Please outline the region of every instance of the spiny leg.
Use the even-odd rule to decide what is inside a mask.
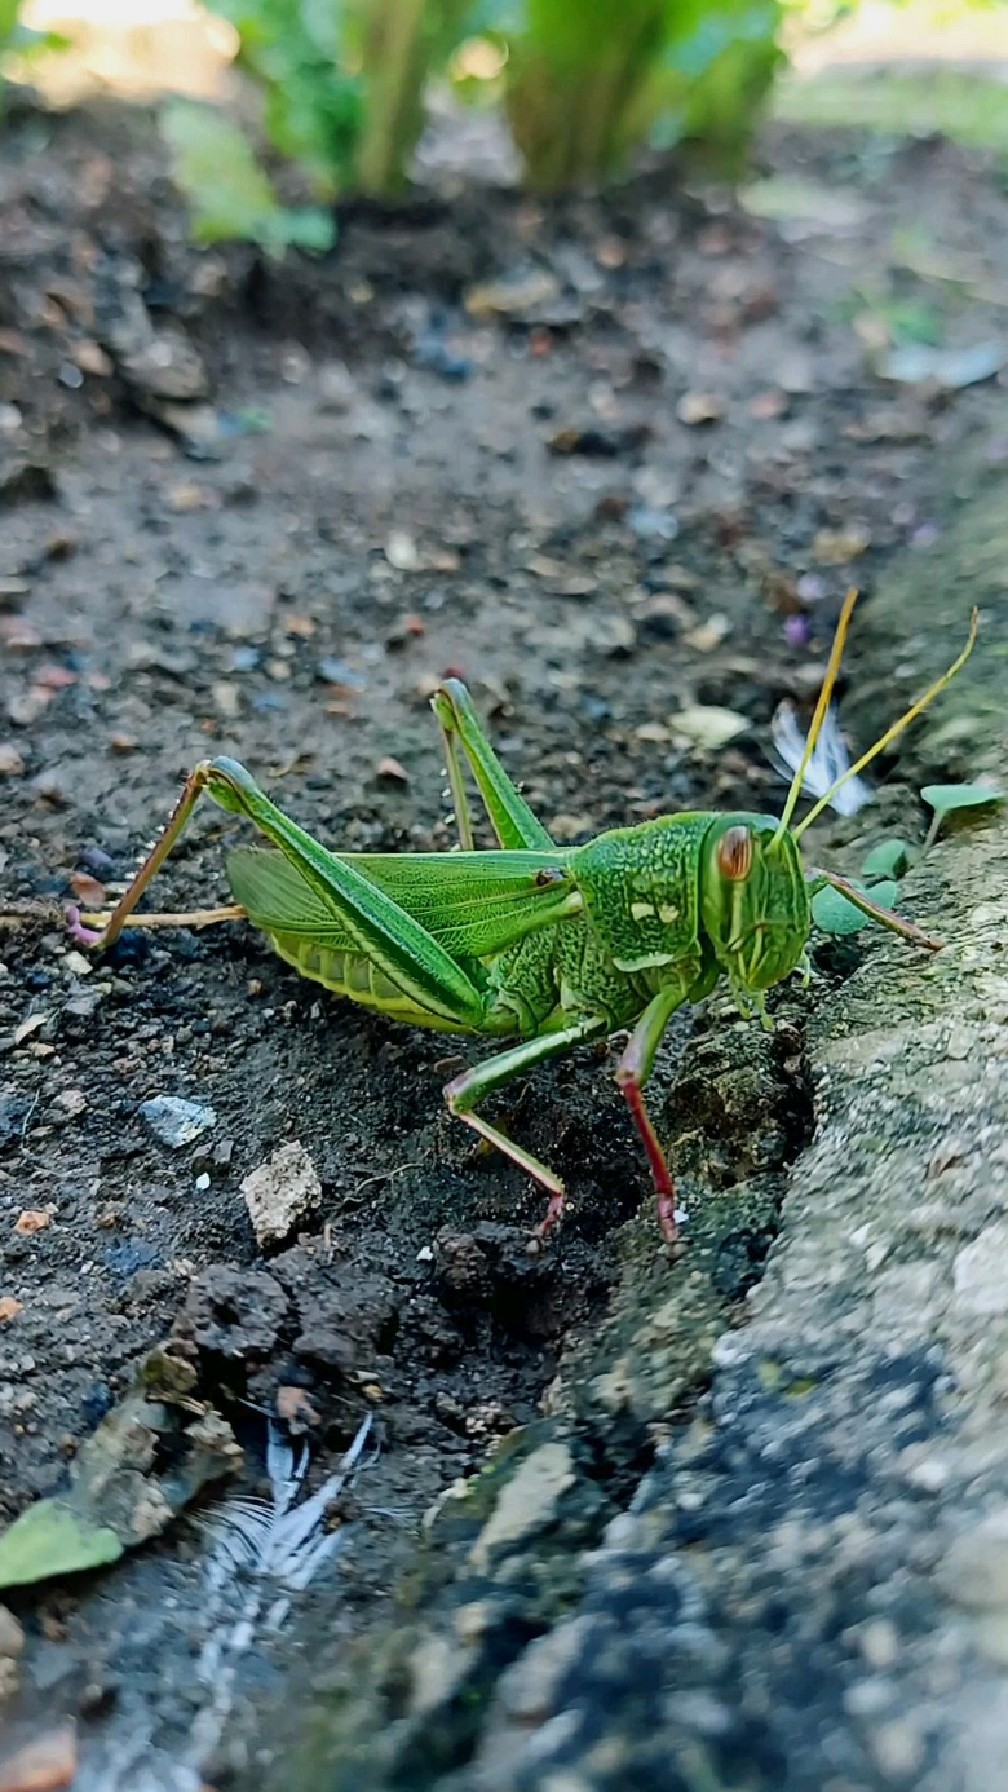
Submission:
[[[504,849],[548,849],[555,844],[509,778],[482,729],[464,683],[450,678],[440,686],[431,703],[442,733],[451,792],[463,851],[475,850],[471,812],[465,789],[459,747],[465,756],[499,843]]]
[[[935,936],[929,935],[913,923],[872,901],[870,896],[848,880],[836,873],[815,868],[807,873],[810,897],[826,886],[831,886],[856,908],[884,928],[929,951],[940,951],[945,943]]]
[[[186,911],[162,911],[130,916],[126,924],[131,928],[150,930],[173,928],[199,929],[219,924],[247,919],[246,911],[236,903],[215,908]],[[105,944],[104,933],[111,921],[111,914],[82,912],[77,905],[69,904],[65,910],[65,918],[70,936],[74,943],[90,948]]]
[[[540,1160],[472,1110],[485,1097],[536,1066],[581,1044],[605,1036],[608,1024],[600,1017],[584,1017],[561,1029],[523,1042],[498,1054],[454,1079],[443,1090],[449,1111],[528,1173],[550,1193],[546,1215],[532,1236],[542,1240],[563,1215],[566,1191],[562,1180]]]
[[[652,999],[633,1031],[615,1073],[616,1082],[625,1095],[634,1122],[643,1143],[653,1177],[659,1225],[668,1243],[674,1245],[678,1236],[675,1183],[665,1155],[645,1105],[643,1090],[652,1072],[659,1044],[671,1016],[685,998],[684,990],[673,986],[658,992]]]
[[[204,762],[191,774],[162,837],[136,875],[98,944],[112,943],[135,904],[175,842],[203,789],[226,811],[246,818],[281,852],[319,904],[347,934],[353,947],[421,1008],[467,1030],[494,1031],[487,1021],[484,997],[465,970],[418,921],[362,873],[330,853],[272,803],[241,764],[224,757]]]
[[[114,944],[140,898],[168,856],[184,828],[202,792],[206,788],[211,770],[211,761],[202,761],[188,777],[179,800],[171,813],[160,837],[142,864],[101,930],[95,937],[88,937],[90,930],[82,924],[79,912],[71,909],[68,914],[71,930],[78,942],[100,947],[104,951]]]

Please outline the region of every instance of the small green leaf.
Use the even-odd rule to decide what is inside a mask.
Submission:
[[[881,842],[870,851],[862,863],[861,872],[866,884],[874,884],[881,880],[899,879],[905,876],[912,862],[913,856],[912,848],[904,840],[892,839]]]
[[[931,785],[921,788],[921,799],[940,817],[957,810],[990,805],[1004,800],[1004,792],[995,787],[979,783],[967,783],[954,785]]]
[[[115,1532],[107,1526],[96,1525],[78,1515],[65,1500],[44,1498],[29,1508],[0,1535],[0,1588],[28,1585],[57,1576],[84,1571],[113,1563],[124,1554],[123,1545]]]
[[[835,936],[849,936],[872,924],[871,917],[864,914],[834,888],[828,886],[812,897],[812,918],[822,932]],[[866,893],[875,904],[888,910],[894,908],[898,887],[894,880],[875,883]],[[859,890],[865,887],[857,880],[851,880]]]
[[[1004,792],[997,787],[976,782],[953,785],[931,785],[921,788],[921,798],[934,812],[925,845],[930,846],[937,837],[945,817],[958,811],[987,807],[1004,801]]]
[[[255,242],[269,255],[279,257],[291,245],[319,253],[331,248],[334,238],[334,224],[329,212],[315,208],[288,209],[279,202],[269,179],[256,160],[251,145],[239,127],[210,107],[179,99],[164,108],[161,127],[172,153],[174,180],[190,204],[192,238],[203,243],[237,239]]]

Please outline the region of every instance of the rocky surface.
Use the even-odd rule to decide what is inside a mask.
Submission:
[[[906,912],[939,927],[947,945],[931,960],[876,936],[842,986],[813,1005],[805,1034],[814,1100],[814,1139],[790,1153],[780,1233],[742,1311],[722,1304],[702,1206],[684,1263],[658,1272],[637,1231],[627,1234],[623,1278],[606,1327],[566,1352],[543,1419],[433,1515],[421,1563],[377,1652],[316,1672],[296,1786],[351,1787],[367,1762],[370,1785],[458,1792],[589,1792],[628,1787],[667,1792],[787,1787],[790,1792],[1003,1792],[1008,1770],[1008,825],[992,819],[937,844],[903,887]],[[952,533],[942,615],[969,592],[983,606],[980,677],[957,685],[913,749],[923,770],[945,763],[951,741],[990,770],[1008,760],[1005,707],[994,700],[1008,617],[990,539],[1001,536],[1004,484],[981,493]],[[870,610],[881,631],[908,589],[901,572]],[[918,637],[929,675],[947,656],[947,634]]]

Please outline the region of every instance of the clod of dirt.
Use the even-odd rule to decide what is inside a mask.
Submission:
[[[240,1186],[246,1203],[257,1243],[261,1249],[284,1242],[315,1211],[321,1201],[322,1189],[319,1175],[309,1154],[297,1140],[278,1149],[269,1160],[247,1175]]]
[[[393,1285],[380,1275],[361,1274],[358,1269],[334,1264],[322,1278],[317,1272],[307,1286],[307,1264],[302,1253],[294,1250],[277,1262],[278,1271],[291,1280],[301,1326],[293,1344],[294,1356],[329,1378],[377,1379],[376,1358],[389,1354],[398,1328],[398,1302]],[[303,1294],[298,1292],[299,1284],[306,1286]]]
[[[175,1327],[176,1338],[191,1338],[199,1352],[207,1357],[228,1364],[263,1361],[271,1354],[288,1310],[288,1297],[277,1281],[265,1272],[243,1270],[219,1263],[206,1268],[190,1285],[185,1307]]]
[[[216,1112],[211,1106],[176,1097],[160,1096],[144,1102],[140,1108],[140,1112],[157,1139],[174,1151],[194,1142],[204,1133],[212,1129],[217,1123]]]

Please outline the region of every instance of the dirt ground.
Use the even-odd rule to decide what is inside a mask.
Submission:
[[[768,762],[769,719],[781,698],[810,701],[846,583],[870,584],[897,551],[918,556],[924,581],[947,501],[942,468],[968,443],[993,463],[1008,454],[1002,385],[884,380],[878,358],[928,336],[962,351],[1000,339],[1008,282],[1008,195],[995,163],[936,141],[897,144],[768,132],[754,173],[774,183],[742,197],[658,170],[608,197],[542,206],[504,189],[432,192],[401,208],[347,207],[331,258],[272,268],[250,251],[192,252],[148,121],[110,109],[52,119],[22,108],[0,140],[0,860],[4,904],[99,902],[124,881],[198,757],[228,752],[323,841],[355,848],[431,850],[451,844],[431,689],[447,671],[466,678],[508,767],[561,841],[682,807],[778,808],[782,785]],[[509,1126],[568,1177],[572,1209],[558,1241],[537,1258],[525,1246],[542,1200],[515,1168],[476,1151],[440,1100],[450,1070],[478,1053],[374,1021],[299,979],[244,927],[129,938],[105,961],[87,962],[52,918],[0,934],[0,1295],[13,1306],[0,1331],[0,1516],[61,1485],[81,1441],[123,1394],[150,1348],[173,1332],[194,1353],[204,1394],[232,1416],[302,1396],[321,1477],[373,1408],[382,1451],[367,1496],[406,1525],[378,1526],[357,1567],[355,1610],[390,1583],[411,1526],[452,1481],[479,1468],[489,1443],[534,1418],[565,1342],[601,1319],[623,1230],[650,1192],[612,1077],[613,1051],[584,1052],[522,1086],[501,1105]],[[691,1174],[720,1191],[752,1169],[751,1110],[712,1101],[696,1144],[699,1087],[679,1033],[662,1066],[665,1136],[692,1138]],[[322,1198],[298,1236],[258,1253],[240,1183],[294,1138],[315,1162]],[[224,848],[236,829],[213,809],[197,818],[160,883],[168,907],[225,900]],[[139,1109],[157,1095],[211,1105],[215,1119],[198,1139],[173,1150],[155,1137]],[[812,1113],[793,1037],[784,1047],[776,1169],[806,1136]],[[914,663],[868,664],[854,634],[845,677],[871,689],[879,728],[910,688]],[[877,836],[885,817],[919,827],[918,801],[893,768],[882,804],[845,831]],[[74,1617],[66,1587],[23,1605],[51,1641]],[[731,1299],[752,1285],[773,1218],[727,1283]],[[722,709],[745,722],[717,751],[708,743]],[[948,615],[950,652],[965,618]]]

